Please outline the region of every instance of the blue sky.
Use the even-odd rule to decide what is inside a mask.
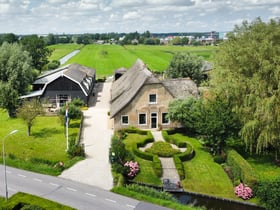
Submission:
[[[0,0],[0,33],[31,34],[45,34],[52,33],[56,34],[67,33],[94,33],[117,32],[133,32],[137,31],[141,33],[147,30],[153,33],[176,32],[197,32],[220,31],[231,31],[236,24],[240,25],[244,19],[250,22],[260,16],[262,20],[266,22],[270,19],[280,17],[280,0]]]

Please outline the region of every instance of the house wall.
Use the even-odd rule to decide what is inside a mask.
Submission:
[[[153,129],[163,128],[161,129],[168,128],[177,127],[178,125],[176,123],[170,122],[166,124],[162,124],[162,113],[167,113],[168,109],[168,104],[173,98],[171,94],[166,90],[162,84],[145,84],[139,91],[129,104],[117,114],[114,118],[114,129],[117,130],[123,128],[129,127],[130,126],[137,127],[141,129]],[[139,125],[139,113],[146,114],[146,125]],[[157,102],[153,104],[149,103],[149,94],[156,94],[157,98]],[[122,124],[122,115],[128,116],[128,124],[126,125]],[[151,116],[152,113],[157,116],[157,120],[156,124],[153,120],[153,126]]]
[[[47,86],[42,97],[42,98],[47,100],[48,102],[53,104],[57,106],[59,102],[61,105],[66,102],[64,101],[63,103],[62,100],[58,101],[59,100],[57,96],[62,95],[68,96],[68,100],[72,100],[74,98],[79,98],[84,101],[85,104],[87,104],[88,100],[88,98],[81,89],[79,85],[71,80],[65,77],[61,77],[49,84]]]

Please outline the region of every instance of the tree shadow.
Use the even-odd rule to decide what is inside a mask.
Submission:
[[[58,134],[62,132],[55,128],[44,128],[39,131],[35,132],[36,131],[32,132],[31,131],[31,135],[35,137],[36,138],[44,138],[54,134]]]

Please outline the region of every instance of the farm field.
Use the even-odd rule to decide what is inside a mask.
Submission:
[[[52,53],[50,57],[49,56],[49,61],[55,60],[59,60],[60,59],[66,55],[72,52],[72,51],[80,49],[84,45],[74,44],[58,44],[56,45],[52,45],[47,47],[51,50],[52,50]]]
[[[191,46],[160,46],[138,45],[128,45],[124,46],[116,45],[98,45],[94,44],[81,47],[81,45],[72,44],[65,45],[65,51],[63,51],[63,45],[54,45],[49,47],[53,50],[53,55],[50,57],[57,60],[60,58],[74,50],[81,48],[81,52],[75,56],[70,59],[67,64],[73,63],[77,63],[83,65],[96,69],[98,77],[102,77],[112,75],[115,70],[122,67],[127,68],[131,67],[135,61],[139,58],[143,60],[147,65],[150,70],[155,71],[161,72],[165,70],[168,66],[173,56],[176,52],[183,51],[187,51],[198,55],[203,57],[206,61],[212,61],[213,59],[216,48],[215,46],[199,46],[195,47]]]

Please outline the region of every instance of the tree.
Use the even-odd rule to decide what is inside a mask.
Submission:
[[[31,133],[31,128],[34,123],[34,119],[35,120],[37,116],[42,115],[44,114],[44,110],[39,100],[35,99],[33,99],[29,101],[23,101],[23,102],[22,106],[18,108],[17,112],[17,116],[21,118],[26,122],[27,126],[27,133],[29,137]]]
[[[36,35],[29,35],[31,36],[26,36],[22,38],[20,42],[23,46],[23,49],[29,52],[29,53],[32,58],[32,66],[36,69],[40,71],[44,69],[43,68],[47,63],[48,65],[48,58],[51,54],[51,52],[46,46],[46,44],[43,38]]]
[[[11,44],[4,42],[0,48],[0,107],[7,109],[9,116],[11,117],[15,116],[15,112],[18,105],[18,100],[19,96],[26,93],[29,85],[32,80],[32,69],[30,65],[31,63],[31,58],[28,53],[24,51],[20,45],[16,43]]]
[[[250,23],[245,21],[241,26],[236,26],[232,33],[228,34],[228,40],[221,44],[217,53],[215,64],[215,68],[211,75],[211,83],[213,94],[218,95],[226,100],[232,102],[233,111],[237,114],[241,122],[241,137],[244,141],[251,152],[260,153],[268,148],[280,149],[280,108],[280,88],[279,84],[280,72],[280,55],[279,51],[280,47],[280,20],[271,20],[267,23],[261,22],[263,21],[259,18]]]
[[[202,82],[203,78],[202,70],[203,62],[202,58],[201,58],[196,55],[192,54],[188,52],[179,52],[174,55],[166,71],[166,74],[168,78],[180,78],[189,77],[198,85]]]

